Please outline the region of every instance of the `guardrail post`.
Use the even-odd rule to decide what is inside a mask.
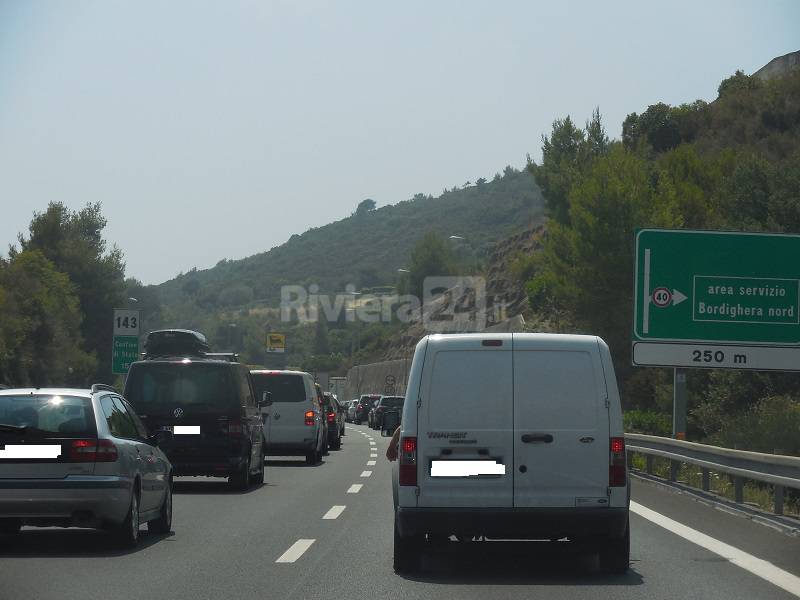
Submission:
[[[648,475],[652,475],[653,474],[653,470],[654,458],[652,455],[648,454],[645,457],[646,464],[645,468]]]
[[[743,478],[736,476],[734,479],[734,488],[735,502],[739,503],[743,503]]]
[[[702,491],[710,491],[710,473],[708,469],[702,467]]]
[[[774,485],[774,513],[777,515],[784,515],[784,486]]]
[[[671,482],[676,482],[680,464],[680,463],[674,460],[670,460],[670,475],[669,477]]]

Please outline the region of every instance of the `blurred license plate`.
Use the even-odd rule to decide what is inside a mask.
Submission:
[[[467,477],[490,476],[501,476],[506,474],[505,465],[493,460],[433,460],[431,463],[431,477]]]
[[[16,445],[7,443],[4,447],[0,445],[0,459],[54,459],[61,455],[62,449],[61,445],[45,445],[23,444]]]
[[[200,435],[200,426],[182,425],[175,425],[172,432],[176,435]]]

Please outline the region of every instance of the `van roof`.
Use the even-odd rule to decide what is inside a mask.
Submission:
[[[499,340],[510,345],[513,339],[514,345],[518,348],[528,348],[535,347],[539,348],[580,349],[588,350],[590,347],[596,349],[600,338],[594,335],[570,334],[536,333],[471,333],[467,334],[432,334],[427,336],[428,343],[433,351],[447,347],[456,347],[465,349],[475,347],[476,343],[486,340]]]

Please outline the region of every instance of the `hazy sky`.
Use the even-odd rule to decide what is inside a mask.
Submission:
[[[673,103],[715,98],[719,82],[738,68],[750,73],[778,55],[800,49],[800,1],[601,2],[327,1],[114,2],[0,0],[0,249],[26,229],[33,212],[58,199],[75,208],[100,200],[108,223],[105,236],[124,250],[128,275],[155,284],[195,267],[207,268],[224,258],[241,258],[281,244],[293,234],[347,216],[367,196],[384,205],[492,175],[509,164],[522,168],[526,153],[539,157],[540,137],[555,119],[570,114],[581,124],[598,105],[611,135],[618,138],[625,115],[659,101]]]

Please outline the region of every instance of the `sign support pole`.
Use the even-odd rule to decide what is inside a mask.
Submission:
[[[673,408],[673,438],[681,440],[686,440],[687,404],[686,375],[686,369],[682,368],[674,368],[674,374],[673,389],[674,393]]]

